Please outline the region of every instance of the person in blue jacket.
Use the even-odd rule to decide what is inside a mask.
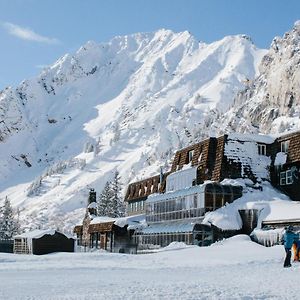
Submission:
[[[294,243],[298,241],[299,240],[299,236],[293,232],[293,228],[292,226],[288,226],[283,236],[283,242],[286,253],[286,255],[284,263],[284,267],[291,267],[291,249]]]

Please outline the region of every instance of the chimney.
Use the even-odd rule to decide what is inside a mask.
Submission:
[[[88,204],[88,205],[94,202],[96,202],[96,191],[92,188],[91,188],[89,193]]]
[[[159,184],[160,182],[160,188],[162,186],[163,178],[163,167],[160,167],[160,179]]]
[[[92,215],[96,216],[97,214],[97,208],[96,195],[96,191],[92,188],[91,188],[89,193],[88,202],[88,206],[87,208],[90,215]]]

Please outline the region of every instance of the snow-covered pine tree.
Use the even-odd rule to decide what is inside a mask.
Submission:
[[[111,216],[111,204],[112,192],[110,183],[109,181],[105,184],[104,188],[100,194],[98,200],[98,207],[97,212],[98,216]]]
[[[125,208],[124,203],[122,199],[121,192],[121,178],[118,171],[115,171],[113,179],[110,184],[111,188],[112,195],[111,200],[112,213],[113,217],[121,217],[125,216]]]
[[[118,171],[116,171],[112,180],[107,182],[106,183],[104,188],[99,196],[98,201],[98,216],[106,216],[114,218],[121,217],[125,216],[125,206],[122,199],[121,192],[121,183],[120,179],[121,179]]]
[[[18,228],[19,226],[15,218],[13,210],[11,206],[10,200],[6,196],[3,207],[1,208],[0,227],[0,238],[5,239],[11,239],[14,235],[18,233]]]
[[[101,150],[101,145],[102,147],[101,143],[101,139],[98,137],[94,146],[94,157],[95,157],[99,154]]]
[[[110,141],[110,145],[112,145],[119,141],[121,136],[121,132],[120,127],[118,123],[115,123],[113,127],[113,137]]]

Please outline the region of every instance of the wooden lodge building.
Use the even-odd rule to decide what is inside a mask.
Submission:
[[[132,216],[121,218],[113,218],[102,216],[97,216],[96,207],[97,207],[96,200],[96,192],[92,188],[89,194],[87,210],[82,223],[74,227],[74,232],[77,236],[77,245],[83,247],[84,251],[88,248],[93,248],[106,250],[110,252],[121,253],[128,253],[133,254],[137,252],[137,246],[133,242],[132,238],[133,230],[128,229],[130,225],[133,226],[144,218],[144,216]]]
[[[208,245],[218,239],[236,234],[237,231],[225,232],[213,225],[201,224],[206,212],[213,211],[242,196],[242,187],[228,184],[220,184],[225,179],[250,178],[253,182],[253,188],[261,188],[260,183],[267,180],[275,187],[285,193],[293,200],[300,201],[300,131],[275,137],[260,135],[229,134],[218,137],[211,137],[205,140],[177,151],[175,154],[171,169],[164,173],[129,184],[125,197],[127,217],[144,216],[145,220],[140,226],[125,225],[121,234],[124,238],[127,227],[126,243],[137,245],[139,249],[146,249],[150,247],[165,246],[174,241],[182,241],[188,244]],[[116,221],[107,225],[107,231],[103,229],[104,225],[94,225],[89,219],[88,226],[75,226],[75,231],[82,245],[96,245],[98,240],[102,248],[113,251],[112,236],[118,237]],[[240,232],[249,234],[256,227],[257,215],[251,211],[240,211],[241,216],[244,223]],[[102,237],[105,231],[106,237]]]
[[[236,232],[223,232],[218,228],[201,224],[205,213],[223,206],[227,202],[229,203],[242,196],[242,188],[218,183],[227,178],[250,178],[258,189],[261,181],[267,180],[294,200],[300,201],[300,187],[299,183],[300,169],[300,132],[295,132],[276,137],[257,135],[229,134],[217,138],[213,137],[180,150],[176,152],[170,171],[129,185],[125,198],[127,205],[127,210],[130,215],[145,213],[148,227],[136,230],[133,237],[138,245],[142,248],[146,248],[150,245],[157,245],[164,246],[173,241],[183,241],[188,244],[207,245],[219,238],[238,233]],[[257,224],[257,213],[250,211],[239,211],[244,223],[241,232],[249,234]],[[207,180],[213,182],[206,184]]]

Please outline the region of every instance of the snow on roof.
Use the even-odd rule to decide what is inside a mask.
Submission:
[[[157,193],[149,195],[146,201],[147,202],[153,202],[162,201],[167,199],[174,198],[178,197],[192,194],[198,192],[204,192],[205,188],[205,187],[207,183],[203,183],[205,184],[189,187],[179,190],[172,192],[167,192],[163,194],[159,194]]]
[[[241,162],[241,174],[243,178],[243,173],[244,167],[251,167],[251,170],[257,178],[269,179],[269,167],[271,163],[271,158],[264,155],[258,155],[258,148],[256,142],[249,140],[243,140],[229,139],[225,146],[224,155],[226,155],[228,159],[230,159],[235,162]]]
[[[300,131],[297,127],[297,129],[289,130],[284,132],[271,134],[270,136],[274,138],[275,139],[284,138],[292,134],[300,133]]]
[[[55,234],[55,230],[53,229],[44,230],[40,230],[36,229],[38,230],[29,231],[19,235],[14,236],[14,238],[27,238],[31,239],[35,238],[36,239],[40,238],[45,235],[47,234],[49,235],[53,235]]]
[[[97,207],[97,203],[95,202],[93,202],[89,204],[88,207],[89,208],[91,208],[96,209]]]
[[[277,201],[272,201],[272,203],[269,203],[265,208],[266,212],[265,214],[264,221],[268,221],[268,222],[272,221],[289,220],[300,220],[300,202],[296,201],[275,200]]]
[[[114,222],[116,219],[117,218],[113,218],[105,216],[99,216],[97,217],[96,217],[92,220],[90,224],[97,224],[110,222]]]
[[[193,229],[195,224],[193,221],[189,220],[190,221],[177,221],[166,223],[152,224],[142,229],[141,232],[145,234],[165,233],[188,232],[191,232]]]
[[[115,225],[121,227],[123,227],[127,225],[133,225],[144,220],[145,219],[145,215],[143,214],[139,215],[136,215],[124,217],[116,218],[112,218],[104,216],[97,217],[92,220],[91,223],[92,224],[97,224],[110,222],[114,222]]]
[[[267,144],[271,144],[275,141],[275,137],[269,135],[253,134],[244,134],[234,133],[230,133],[229,135],[228,133],[228,138],[233,140],[244,141],[254,142]]]
[[[117,226],[122,227],[126,226],[127,225],[134,225],[144,221],[145,219],[145,215],[143,214],[139,214],[141,215],[135,215],[126,217],[118,218],[116,220],[114,224]]]
[[[226,205],[212,212],[207,213],[202,223],[208,225],[212,224],[224,230],[239,230],[242,226],[242,221],[238,211],[245,209],[255,209],[260,212],[258,220],[257,228],[260,228],[262,221],[273,220],[279,220],[300,219],[300,203],[292,201],[285,195],[273,188],[269,182],[264,182],[262,185],[263,191],[250,188],[247,188],[243,196],[232,203]]]

